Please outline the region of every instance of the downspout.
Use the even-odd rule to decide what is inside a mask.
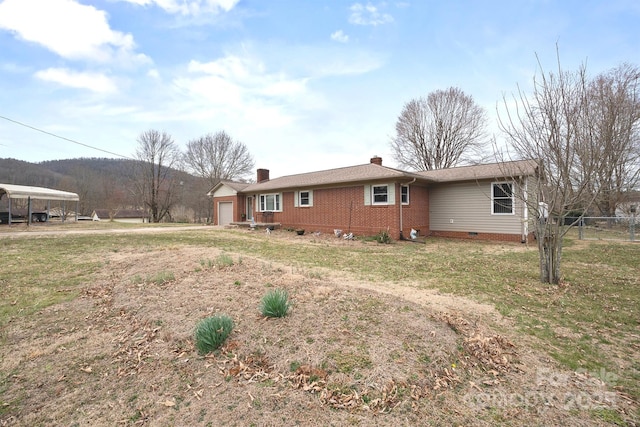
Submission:
[[[402,200],[402,183],[400,186],[400,195],[399,199],[400,209],[399,221],[400,233],[400,240],[404,240],[403,231],[403,210],[402,205],[403,207]],[[404,184],[408,187],[412,184],[416,182],[417,178],[412,178],[414,179],[406,184]]]

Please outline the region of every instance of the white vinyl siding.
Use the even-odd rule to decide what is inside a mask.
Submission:
[[[226,185],[222,185],[213,193],[213,197],[218,197],[233,196],[237,195],[237,191],[230,187]]]
[[[522,210],[522,204],[515,198],[514,215],[493,215],[489,206],[492,202],[491,192],[492,188],[491,182],[474,182],[454,183],[429,187],[429,193],[430,229],[434,231],[445,231],[491,233],[518,234],[522,233],[524,216]],[[518,187],[514,185],[514,190],[518,192]]]
[[[395,205],[395,184],[376,184],[374,185],[364,185],[364,202],[365,206],[374,205]]]
[[[313,190],[303,190],[301,191],[294,191],[294,207],[313,207]]]

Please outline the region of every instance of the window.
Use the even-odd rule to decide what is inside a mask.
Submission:
[[[299,193],[300,198],[299,202],[301,206],[308,206],[310,203],[310,196],[308,191],[304,191]]]
[[[376,205],[380,206],[385,205],[394,205],[396,202],[396,184],[379,184],[375,185],[364,185],[364,205],[367,206]]]
[[[259,202],[260,200],[259,207],[260,211],[264,212],[265,211],[281,211],[280,194],[261,194],[259,197]]]
[[[306,190],[304,191],[299,191],[295,192],[294,207],[309,207],[313,206],[313,190]]]
[[[401,203],[405,205],[408,205],[409,203],[409,186],[405,185],[401,185]]]
[[[372,188],[372,196],[373,204],[388,204],[388,185],[374,185],[370,188]]]
[[[514,214],[514,206],[513,183],[492,183],[492,214]]]

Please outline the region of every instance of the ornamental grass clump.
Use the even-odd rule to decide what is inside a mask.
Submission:
[[[290,307],[289,297],[286,290],[276,289],[275,290],[269,291],[262,299],[260,306],[260,310],[263,315],[267,317],[285,317]]]
[[[195,331],[195,341],[199,354],[203,355],[212,352],[221,346],[232,331],[234,326],[234,324],[231,318],[225,315],[218,315],[202,319],[197,325]]]

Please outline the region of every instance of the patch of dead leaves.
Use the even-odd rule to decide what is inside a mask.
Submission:
[[[382,385],[357,386],[332,382],[332,375],[324,369],[310,365],[301,365],[293,372],[285,374],[277,371],[275,365],[271,364],[265,355],[260,354],[244,355],[239,354],[240,343],[233,342],[223,346],[217,356],[207,356],[215,357],[218,370],[221,375],[234,378],[239,382],[268,382],[286,384],[292,388],[317,395],[321,404],[335,409],[358,410],[370,411],[376,413],[385,413],[391,411],[404,402],[410,401],[413,405],[422,399],[436,396],[461,384],[462,380],[455,365],[435,370],[430,370],[426,378],[419,382],[391,380]],[[493,355],[493,340],[479,340],[476,336],[469,340],[469,347],[475,349],[475,357],[483,357],[484,350]],[[461,368],[467,365],[463,360]]]

